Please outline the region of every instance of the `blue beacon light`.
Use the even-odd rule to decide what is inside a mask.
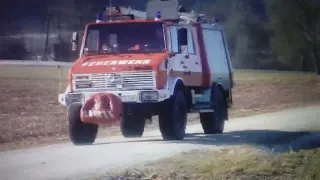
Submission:
[[[103,22],[104,18],[104,12],[101,12],[97,14],[97,17],[96,22]]]
[[[156,15],[155,20],[157,20],[161,19],[161,12],[159,11],[157,11]]]

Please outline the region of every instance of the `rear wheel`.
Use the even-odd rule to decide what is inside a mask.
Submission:
[[[123,136],[127,138],[140,137],[143,135],[145,126],[145,119],[142,115],[142,113],[140,113],[137,111],[130,111],[128,107],[125,104],[123,107],[123,112],[120,119],[120,129]]]
[[[71,140],[74,145],[79,145],[92,144],[95,140],[97,135],[98,129],[98,125],[85,123],[82,122],[80,116],[81,105],[74,105],[69,107],[68,111],[69,127],[69,135]]]
[[[162,136],[164,140],[181,140],[184,138],[185,134],[186,127],[187,121],[187,102],[183,91],[178,89],[170,99],[165,101],[161,106],[160,112],[159,115],[159,126]]]
[[[225,120],[228,119],[228,108],[226,99],[221,89],[217,87],[213,87],[215,88],[213,92],[212,93],[211,102],[212,100],[212,107],[214,111],[215,112],[204,113],[200,113],[200,120],[205,134],[219,134],[223,133],[224,129]]]

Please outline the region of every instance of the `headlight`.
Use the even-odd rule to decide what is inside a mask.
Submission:
[[[141,101],[157,101],[159,97],[159,95],[157,91],[142,91],[140,97],[141,95]]]
[[[68,94],[67,93],[66,98],[65,100],[67,105],[69,105],[75,103],[82,103],[84,101],[84,97],[83,94]]]

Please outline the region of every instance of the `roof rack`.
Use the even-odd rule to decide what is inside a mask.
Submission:
[[[134,20],[135,18],[134,14],[124,14],[121,12],[121,8],[118,6],[114,6],[116,7],[107,7],[102,10],[102,11],[97,14],[97,17],[96,22],[114,21],[125,20]]]
[[[97,22],[110,21],[117,20],[115,21],[124,20],[133,20],[137,18],[140,19],[150,19],[154,20],[159,19],[166,21],[177,23],[197,23],[195,22],[215,24],[217,22],[213,19],[211,19],[204,14],[199,14],[194,11],[189,11],[182,5],[178,6],[177,1],[175,0],[150,0],[147,5],[147,12],[131,9],[131,7],[127,8],[118,6],[112,7],[108,7],[104,8],[102,12],[98,13]],[[166,5],[173,5],[169,7]]]

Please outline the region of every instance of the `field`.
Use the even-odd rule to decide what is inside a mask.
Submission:
[[[28,67],[6,66],[0,66],[0,79],[1,83],[0,88],[0,152],[11,149],[26,148],[60,142],[68,141],[67,130],[68,126],[66,116],[66,108],[58,103],[58,93],[63,92],[66,86],[68,70],[67,68],[61,68],[59,73],[58,67]],[[312,74],[288,72],[266,71],[246,71],[242,70],[235,73],[235,87],[233,91],[234,104],[230,111],[231,118],[238,117],[242,117],[267,112],[271,112],[293,107],[303,106],[320,103],[320,79]],[[115,135],[119,133],[119,127],[102,127],[99,136]],[[154,124],[148,125],[147,129],[157,128],[157,122],[152,123]],[[197,122],[197,116],[190,116],[190,122]]]

